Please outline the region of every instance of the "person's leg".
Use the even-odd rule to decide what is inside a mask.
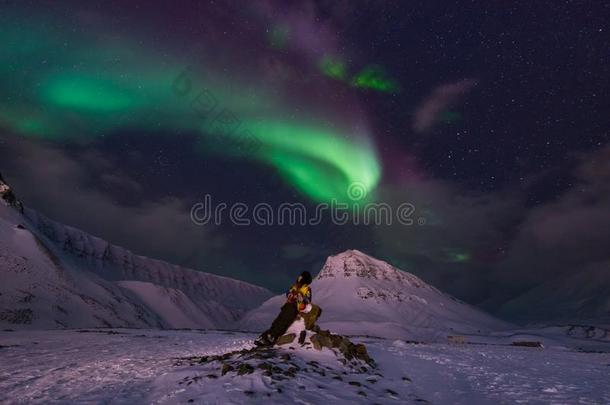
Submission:
[[[319,306],[312,304],[311,309],[308,313],[303,314],[303,318],[305,322],[305,328],[309,330],[311,330],[315,324],[315,323],[320,316],[322,312],[321,308]]]
[[[273,322],[270,328],[267,332],[271,337],[275,340],[284,334],[297,317],[298,313],[297,306],[294,304],[287,303],[282,306],[280,313]]]

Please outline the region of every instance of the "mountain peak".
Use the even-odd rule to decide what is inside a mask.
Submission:
[[[506,328],[507,324],[442,292],[413,275],[357,250],[349,250],[329,257],[311,286],[313,302],[324,310],[319,326],[345,334],[378,336],[393,339],[407,339],[445,341],[448,334],[477,333],[487,330],[498,330]],[[267,326],[277,314],[277,310],[285,301],[285,295],[279,295],[267,301],[260,307],[249,312],[240,322],[240,328],[260,329]]]
[[[402,271],[384,261],[372,257],[358,250],[350,249],[336,255],[328,257],[324,266],[316,278],[318,280],[337,278],[368,279],[393,282],[397,282],[401,284],[407,284],[416,288],[429,287],[427,284],[417,277],[410,273]]]

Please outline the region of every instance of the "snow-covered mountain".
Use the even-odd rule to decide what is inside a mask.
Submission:
[[[245,282],[184,268],[161,261],[137,255],[77,229],[55,222],[28,208],[22,213],[12,194],[10,202],[3,197],[0,202],[0,327],[17,328],[105,327],[226,328],[248,309],[257,306],[272,295],[268,290]]]
[[[349,250],[337,255],[329,257],[321,271],[312,283],[313,302],[321,307],[323,312],[318,324],[337,333],[370,335],[391,338],[422,339],[446,339],[447,335],[459,334],[482,333],[507,328],[511,326],[430,286],[417,277],[356,250]],[[241,329],[252,330],[261,330],[267,327],[277,314],[285,299],[283,295],[272,298],[256,309],[248,313],[238,322]]]

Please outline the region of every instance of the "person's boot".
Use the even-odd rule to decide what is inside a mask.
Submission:
[[[255,345],[261,347],[269,346],[273,346],[274,343],[272,339],[269,335],[268,332],[265,332],[259,336],[254,342]]]

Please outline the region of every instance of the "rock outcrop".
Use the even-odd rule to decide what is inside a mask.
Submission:
[[[316,305],[312,305],[308,312],[301,314],[284,335],[279,337],[276,343],[277,346],[289,345],[290,348],[295,349],[303,348],[307,350],[313,349],[319,351],[326,349],[331,350],[343,364],[349,364],[358,367],[358,362],[364,362],[370,366],[374,366],[374,360],[369,356],[365,346],[362,344],[354,344],[345,336],[331,333],[329,330],[322,330],[316,323],[322,313],[322,309]],[[294,343],[298,334],[299,337],[298,342]]]
[[[265,386],[274,388],[277,393],[293,389],[298,381],[306,381],[316,377],[322,377],[339,384],[344,384],[346,390],[358,390],[360,395],[366,396],[363,390],[372,389],[373,385],[383,377],[372,358],[370,358],[364,345],[351,343],[348,338],[325,331],[320,331],[314,335],[319,343],[318,350],[329,349],[334,355],[325,356],[323,361],[310,360],[303,352],[309,350],[315,352],[316,348],[306,344],[296,346],[258,347],[231,352],[219,355],[190,357],[178,359],[176,366],[189,366],[196,367],[196,374],[185,378],[177,384],[182,385],[189,385],[201,379],[213,380],[226,378],[249,378],[262,379]],[[291,338],[296,340],[296,334],[282,336]],[[252,390],[251,395],[257,394]],[[269,391],[266,396],[271,396]]]

